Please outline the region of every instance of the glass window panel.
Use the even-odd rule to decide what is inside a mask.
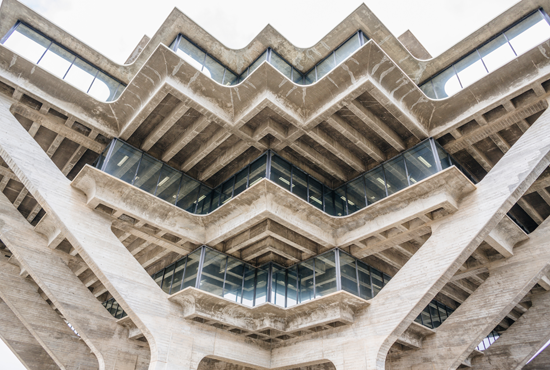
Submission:
[[[173,275],[175,267],[175,263],[165,268],[165,273],[162,285],[162,290],[166,293],[170,293],[170,290],[172,282]]]
[[[271,64],[285,76],[290,79],[291,78],[292,68],[286,61],[276,54],[276,53],[272,52],[271,55],[271,61],[270,59]]]
[[[10,49],[32,62],[37,63],[51,43],[49,40],[22,24],[19,24],[9,37],[3,44]]]
[[[286,269],[285,269],[274,264],[272,266],[272,282],[271,301],[272,303],[281,307],[285,307],[285,294],[286,288],[285,284],[286,274]]]
[[[411,185],[424,179],[436,173],[437,171],[436,165],[430,141],[429,140],[404,153],[409,178]]]
[[[187,264],[186,264],[184,280],[182,289],[189,287],[196,287],[196,281],[197,275],[200,259],[202,248],[199,248],[187,256]]]
[[[156,192],[156,196],[170,203],[175,204],[176,201],[182,175],[180,172],[166,165],[165,164],[162,168]]]
[[[153,278],[156,283],[160,288],[162,284],[163,272],[164,274],[164,269],[160,271],[159,271],[155,274]]]
[[[421,313],[414,321],[418,323],[418,324],[422,324]]]
[[[539,11],[534,14],[506,32],[505,33],[514,50],[518,56],[526,52],[550,38],[550,26]]]
[[[306,85],[313,84],[315,81],[316,83],[316,71],[314,67],[310,72],[306,74],[305,79],[305,83]]]
[[[301,303],[314,299],[314,260],[313,259],[303,262],[298,265],[299,296],[299,303]]]
[[[261,180],[261,179],[266,177],[266,163],[267,155],[263,155],[250,165],[249,183],[249,187],[253,186],[256,183]]]
[[[365,199],[365,188],[363,180],[363,177],[360,177],[347,184],[347,197],[348,209],[349,215],[365,207],[366,206]]]
[[[286,307],[288,308],[293,306],[297,304],[297,295],[298,291],[297,286],[298,282],[296,268],[294,267],[287,270],[287,288]]]
[[[87,63],[78,58],[76,58],[65,77],[64,80],[72,84],[79,89],[87,93],[93,81],[98,71],[98,70]]]
[[[271,159],[271,174],[270,179],[280,186],[286,189],[286,190],[290,190],[290,185],[291,165],[285,161],[281,158],[275,155],[273,155]]]
[[[219,202],[221,194],[221,188],[220,186],[212,191],[212,200],[210,210],[209,212],[212,212],[219,207]]]
[[[391,279],[391,277],[389,275],[383,274],[384,282],[384,286],[389,283],[389,282]]]
[[[346,291],[355,295],[359,295],[358,289],[357,280],[356,259],[344,253],[340,252],[340,264],[341,280],[341,284],[342,290]]]
[[[111,156],[105,166],[105,172],[128,183],[132,183],[136,174],[136,171],[142,155],[142,152],[126,144],[121,141],[117,140],[113,149]]]
[[[303,84],[303,74],[299,71],[293,68],[292,81],[298,84]]]
[[[366,190],[368,203],[371,204],[376,202],[386,197],[386,190],[383,170],[381,166],[365,174],[364,178],[366,185]]]
[[[110,299],[112,300],[108,300],[105,305],[105,307],[107,310],[111,310],[109,309],[111,308],[114,301],[115,300]]]
[[[452,163],[450,155],[436,142],[436,146],[438,154],[442,169],[445,169],[453,165],[452,164]]]
[[[307,200],[307,180],[308,176],[303,172],[295,167],[294,166],[292,176],[292,192],[302,199]]]
[[[255,300],[254,305],[256,306],[263,303],[267,302],[268,275],[269,269],[269,263],[257,269],[256,285]]]
[[[388,195],[393,194],[403,189],[408,186],[408,183],[404,164],[403,157],[401,155],[383,165],[387,183]]]
[[[248,75],[248,68],[244,71],[243,71],[236,82],[236,83],[240,83],[246,79]]]
[[[232,197],[233,192],[233,188],[235,177],[233,176],[223,184],[221,190],[221,194],[220,205],[222,205],[229,201]]]
[[[243,276],[245,268],[245,264],[242,262],[232,257],[228,257],[227,272],[226,277],[224,294],[224,298],[240,303],[242,291]]]
[[[245,273],[243,289],[242,298],[242,304],[247,306],[252,307],[254,303],[254,297],[256,269],[251,267],[247,265]]]
[[[359,293],[361,298],[366,299],[372,299],[372,289],[371,282],[370,267],[364,263],[359,260],[357,262],[360,291]]]
[[[206,248],[204,261],[202,267],[200,283],[199,285],[200,289],[215,295],[222,296],[223,294],[223,285],[226,266],[227,256],[216,251]]]
[[[433,327],[436,328],[440,326],[441,324],[441,322],[438,314],[438,310],[436,305],[433,301],[429,304],[429,308],[431,316]]]
[[[380,291],[383,287],[383,282],[382,273],[376,269],[372,268],[371,269],[370,268],[371,272],[372,281],[374,296],[376,296]]]
[[[249,75],[263,63],[266,59],[267,55],[267,51],[265,51],[253,64],[249,67],[248,74]]]
[[[347,215],[346,202],[346,198],[345,191],[346,185],[344,185],[334,191],[334,211],[336,216],[342,216]]]
[[[442,324],[447,318],[447,315],[445,306],[439,303],[437,303],[437,306],[438,308],[441,321]]]
[[[336,65],[333,53],[331,53],[328,57],[316,66],[317,70],[317,78],[318,80],[335,68]]]
[[[119,83],[116,94],[115,95],[112,100],[116,100],[121,95],[124,90],[126,86],[122,84]]]
[[[155,194],[156,187],[159,180],[160,173],[163,166],[163,163],[148,155],[144,154],[138,169],[137,175],[134,181],[134,185],[143,190],[151,194]]]
[[[236,196],[239,194],[247,188],[247,180],[249,167],[245,168],[235,175],[235,184],[234,195],[232,196]]]
[[[209,56],[207,54],[203,70],[202,71],[203,73],[217,82],[221,84],[223,82],[225,67]]]
[[[515,54],[507,40],[504,35],[501,35],[496,38],[490,42],[479,49],[479,52],[489,72],[492,72],[515,58]]]
[[[326,186],[324,189],[324,205],[325,209],[324,209],[326,213],[332,216],[336,215],[335,211],[334,200],[335,196],[335,192]]]
[[[123,311],[122,306],[119,304],[115,317],[116,318],[118,319],[122,317]]]
[[[176,205],[181,208],[191,213],[195,212],[196,204],[200,183],[195,180],[190,178],[186,176],[183,176],[178,196],[178,201]]]
[[[316,283],[315,295],[317,298],[323,296],[333,293],[337,291],[337,279],[336,274],[335,251],[331,251],[315,258],[315,285]]]
[[[204,185],[201,185],[200,188],[197,201],[198,203],[196,213],[197,213],[201,214],[204,208],[208,209],[210,202],[210,195],[212,191],[211,189]]]
[[[119,87],[119,83],[107,75],[100,71],[94,81],[88,93],[92,96],[98,100],[105,102],[115,100],[115,96]]]
[[[309,180],[309,203],[322,210],[323,208],[323,185],[312,177],[310,175]]]
[[[170,294],[173,294],[179,291],[180,291],[182,281],[184,272],[185,270],[186,258],[183,258],[176,262],[176,265]]]
[[[422,311],[421,315],[423,323],[423,325],[428,327],[430,328],[434,328],[431,320],[431,316],[429,311],[429,307],[427,307]]]
[[[347,41],[337,49],[335,51],[336,64],[338,64],[344,60],[349,56],[355,52],[360,46],[359,38],[358,34],[355,34],[354,36]]]
[[[432,82],[430,79],[429,81],[420,86],[421,89],[426,95],[427,96],[433,99],[434,99],[438,98],[436,97]]]
[[[486,70],[480,57],[476,51],[469,55],[455,64],[455,69],[459,78],[463,88],[465,88],[486,75],[487,75],[487,70]]]
[[[225,73],[225,74],[223,82],[224,85],[229,86],[237,83],[238,79],[238,77],[234,74],[228,70],[226,68]]]
[[[437,97],[439,99],[445,98],[452,95],[461,90],[461,86],[452,66],[432,79],[434,90]]]
[[[71,53],[60,47],[54,44],[52,44],[48,50],[42,58],[39,63],[40,66],[49,72],[60,78],[63,78],[74,60],[75,56]]]
[[[118,309],[118,302],[114,301],[112,305],[110,311],[111,315],[115,316]]]
[[[201,72],[205,57],[205,53],[183,37],[181,37],[176,53],[182,57],[186,61]]]

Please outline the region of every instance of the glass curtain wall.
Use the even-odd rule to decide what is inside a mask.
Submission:
[[[352,214],[368,206],[453,165],[457,166],[468,175],[434,139],[428,139],[399,155],[335,189],[330,188],[273,152],[268,151],[214,189],[209,187],[120,140],[115,138],[94,163],[95,167],[189,212],[197,214],[205,214],[210,213],[262,179],[267,178],[321,210],[332,216],[344,216]]]
[[[420,86],[424,93],[429,97],[435,99],[442,99],[451,96],[507,63],[550,38],[550,25],[548,21],[548,16],[542,9],[538,10],[494,37],[489,41]]]
[[[109,102],[118,98],[126,86],[72,52],[66,49],[59,44],[19,21],[1,41],[3,45],[54,75],[70,83],[77,88],[100,101]]]
[[[206,246],[202,246],[193,252],[150,276],[166,294],[173,294],[188,287],[193,287],[249,307],[253,307],[265,303],[271,303],[284,308],[288,308],[342,290],[366,300],[374,298],[390,280],[390,276],[346,253],[339,249],[334,249],[289,267],[284,267],[272,262],[257,267]],[[437,328],[454,310],[434,300],[428,306],[415,321],[430,328]],[[125,317],[125,313],[112,298],[103,304],[115,318]]]

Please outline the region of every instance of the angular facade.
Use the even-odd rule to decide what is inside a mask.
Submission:
[[[15,0],[3,0],[0,13],[0,337],[29,369],[189,370],[306,369],[310,370],[529,369],[548,369],[546,351],[529,364],[525,364],[550,338],[550,223],[550,115],[547,111],[550,87],[550,0],[524,0],[434,59],[409,31],[396,39],[364,4],[315,45],[304,50],[294,46],[268,25],[244,50],[230,50],[175,8],[151,40],[145,36],[124,65],[116,64]]]

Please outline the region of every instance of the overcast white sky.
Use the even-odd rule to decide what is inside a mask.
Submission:
[[[227,46],[233,48],[243,48],[269,23],[296,45],[302,47],[311,46],[325,35],[364,1],[395,36],[399,36],[409,28],[433,56],[438,55],[519,1],[517,0],[324,0],[283,0],[271,1],[245,0],[206,0],[200,1],[148,0],[19,0],[119,64],[124,63],[144,34],[153,35],[174,7],[178,8]],[[0,370],[21,370],[25,369],[0,340]]]

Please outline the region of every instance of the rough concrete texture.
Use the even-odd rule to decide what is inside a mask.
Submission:
[[[550,326],[548,322],[548,315],[550,311],[550,292],[545,292],[532,297],[533,306],[513,324],[510,328],[505,331],[495,343],[484,352],[484,356],[475,357],[472,363],[472,368],[476,370],[488,370],[492,369],[505,370],[512,370],[521,369],[550,338]],[[548,233],[548,227],[546,227],[546,233]]]
[[[4,195],[0,193],[0,237],[10,248],[25,271],[33,277],[47,297],[64,316],[76,329],[84,341],[80,341],[81,346],[85,342],[96,356],[99,362],[99,369],[116,369],[121,368],[119,362],[123,360],[128,363],[135,365],[127,369],[144,369],[148,367],[149,359],[149,349],[142,347],[143,343],[139,344],[128,339],[128,334],[104,308],[88,289],[77,278],[69,266],[80,268],[82,263],[75,257],[70,257],[66,254],[50,249],[45,240],[38,235],[28,223],[16,210]],[[94,317],[94,325],[89,325],[90,317]]]
[[[549,354],[550,352],[546,349],[545,349],[532,361],[523,368],[525,370],[545,370],[550,369],[550,358]]]
[[[6,304],[0,300],[0,337],[4,342],[24,365],[28,370],[59,370],[59,366],[55,363],[42,346],[21,322]]]

